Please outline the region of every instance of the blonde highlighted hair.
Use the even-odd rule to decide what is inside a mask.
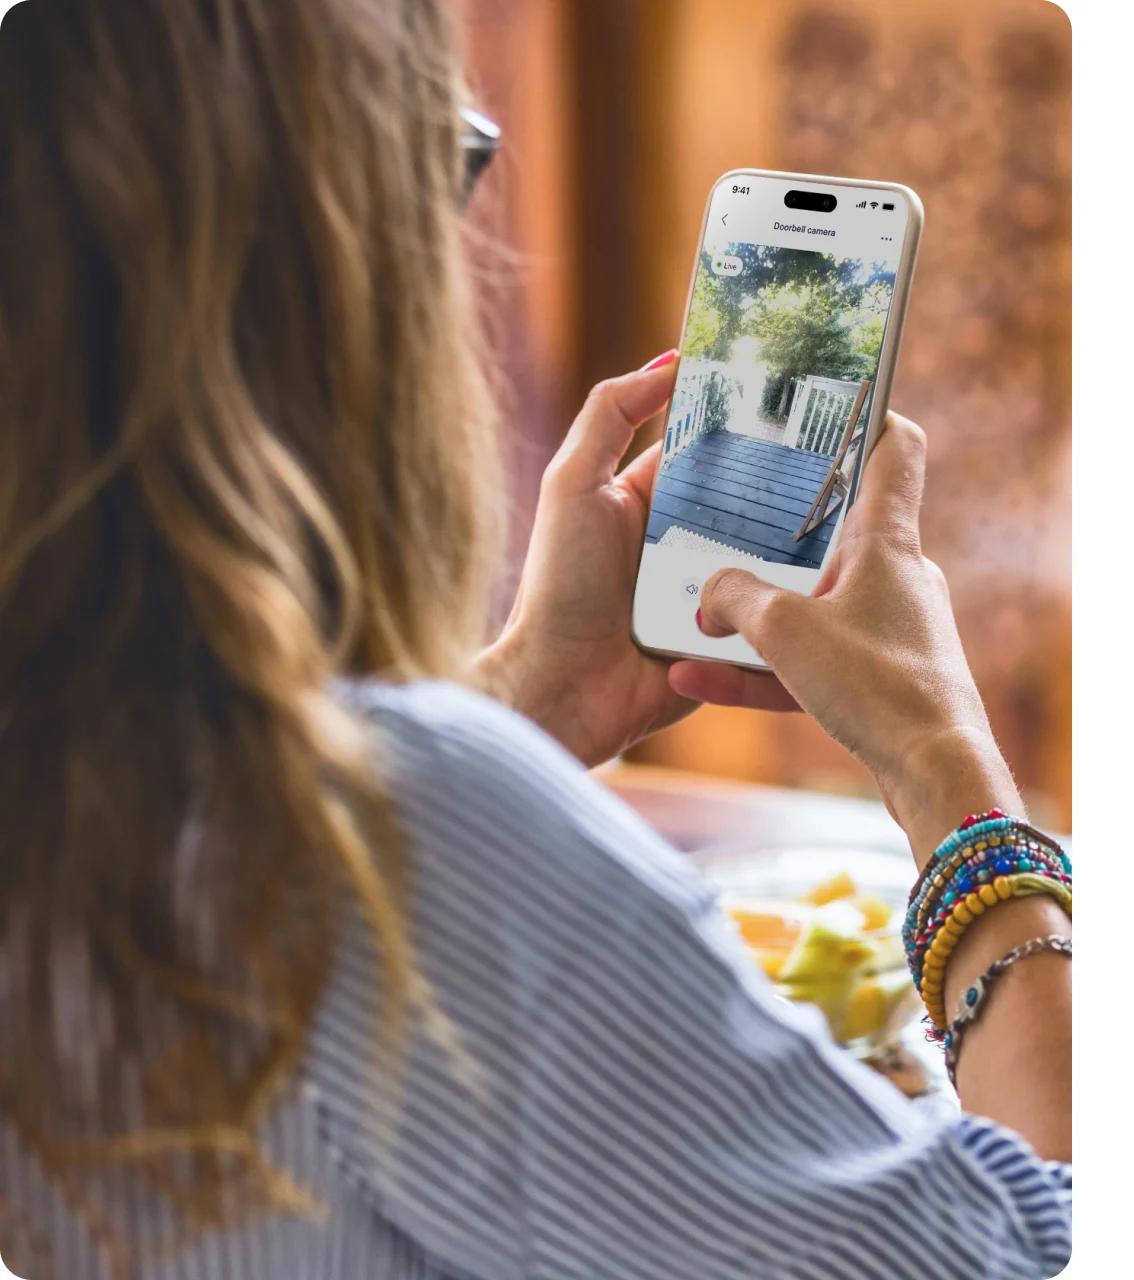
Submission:
[[[460,239],[459,71],[443,0],[29,0],[9,12],[0,31],[0,1039],[0,1114],[77,1204],[89,1167],[128,1166],[169,1197],[193,1230],[227,1223],[256,1207],[301,1202],[259,1159],[255,1130],[302,1054],[314,1010],[328,979],[346,885],[372,925],[380,958],[385,1035],[393,1040],[415,988],[405,924],[408,860],[365,735],[328,692],[341,673],[460,675],[482,630],[497,527],[494,425]]]

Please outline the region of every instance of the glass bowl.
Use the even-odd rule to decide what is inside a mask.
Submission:
[[[923,1011],[906,966],[900,931],[908,894],[916,874],[911,859],[893,853],[847,846],[758,848],[750,845],[723,845],[693,855],[715,888],[753,955],[783,998],[820,1007],[835,1040],[856,1056],[870,1060],[895,1047]],[[844,895],[823,906],[803,902],[805,896],[822,885],[836,889],[841,878]],[[848,876],[858,897],[845,897]]]

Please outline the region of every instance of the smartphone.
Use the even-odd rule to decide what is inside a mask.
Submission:
[[[735,170],[719,179],[709,194],[685,316],[675,390],[669,408],[633,605],[633,636],[639,647],[663,657],[692,657],[754,668],[767,666],[743,637],[709,638],[696,625],[701,588],[722,567],[740,566],[775,584],[809,595],[833,551],[886,412],[924,216],[917,193],[898,184],[755,170]]]

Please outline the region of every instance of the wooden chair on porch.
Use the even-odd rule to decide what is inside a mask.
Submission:
[[[857,453],[862,444],[866,424],[859,425],[861,414],[872,385],[872,380],[864,380],[860,385],[851,411],[844,428],[840,445],[827,476],[800,529],[793,534],[793,540],[797,542],[817,529],[823,522],[836,513],[849,494]]]

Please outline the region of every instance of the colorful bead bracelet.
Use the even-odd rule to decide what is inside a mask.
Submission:
[[[987,815],[971,816],[944,840],[929,860],[909,896],[910,910],[904,935],[911,933],[916,913],[927,899],[940,893],[961,864],[978,855],[986,855],[989,849],[1010,853],[1013,846],[1023,845],[1033,857],[1057,861],[1061,872],[1069,876],[1071,872],[1071,862],[1057,844],[1027,824],[993,809]],[[991,877],[977,874],[977,882],[987,882]]]
[[[1032,850],[1040,850],[1059,861],[1061,869],[1065,874],[1071,875],[1071,862],[1057,844],[1027,824],[1002,814],[1000,810],[992,810],[989,815],[978,818],[969,818],[940,845],[926,865],[910,893],[909,904],[911,908],[941,883],[958,859],[964,859],[984,849],[1023,843]]]
[[[939,901],[949,904],[959,896],[964,896],[972,889],[989,882],[997,876],[1036,869],[1045,870],[1055,878],[1068,880],[1056,855],[1031,842],[1020,844],[1010,835],[994,836],[987,842],[979,841],[958,851],[924,887],[923,892],[912,901],[902,932],[908,955],[912,949],[916,936],[924,931],[926,925]]]
[[[1042,894],[1054,896],[1070,917],[1072,907],[1071,890],[1044,877],[1031,874],[999,877],[990,885],[984,885],[956,906],[950,916],[934,935],[921,968],[915,974],[915,980],[936,1033],[944,1033],[947,1023],[944,1001],[945,970],[954,949],[975,918],[1009,898]]]
[[[926,881],[937,872],[939,863],[953,854],[963,845],[972,845],[985,837],[1008,831],[1022,835],[1028,840],[1047,847],[1062,859],[1064,873],[1071,874],[1071,861],[1058,845],[1041,832],[1022,820],[1011,817],[1000,810],[995,808],[982,815],[971,815],[945,839],[928,861],[911,890],[909,900],[911,904],[916,896],[922,891]]]
[[[916,988],[925,1002],[931,1025],[930,1038],[945,1038],[944,976],[948,960],[963,934],[978,916],[1009,898],[1039,894],[1053,895],[1070,916],[1072,907],[1071,864],[1063,850],[1046,835],[996,809],[987,814],[968,818],[940,844],[912,890],[902,934],[907,959]]]
[[[999,877],[1036,873],[1057,883],[1069,885],[1072,879],[1059,869],[1059,864],[1032,851],[1021,852],[997,849],[957,865],[940,894],[927,897],[917,908],[916,923],[912,909],[908,916],[913,930],[904,936],[907,958],[915,956],[919,941],[924,941],[951,911],[955,903]]]

